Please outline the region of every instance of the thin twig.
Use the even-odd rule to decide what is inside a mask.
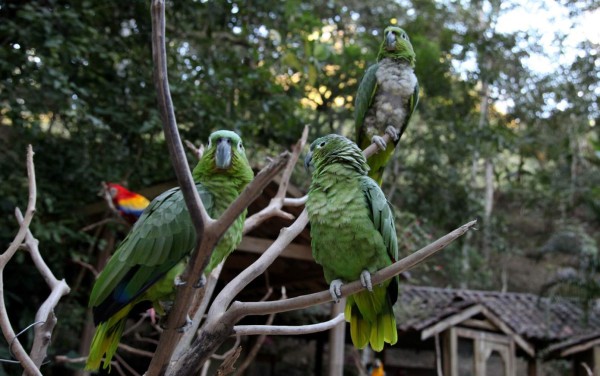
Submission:
[[[127,376],[127,375],[123,370],[121,367],[121,364],[118,359],[121,359],[115,357],[115,360],[111,361],[110,365],[116,369],[120,376]],[[116,353],[115,355],[117,355]]]
[[[241,353],[242,347],[238,346],[239,347],[235,347],[233,352],[229,353],[228,357],[223,362],[217,371],[217,376],[225,376],[235,371],[234,365],[238,358]]]
[[[128,371],[133,375],[136,376],[143,376],[140,374],[132,367],[117,353],[114,354],[116,360],[119,363]]]
[[[123,332],[122,337],[128,336],[129,334],[133,332],[144,323],[149,316],[145,311],[144,313],[139,316],[141,316],[138,320],[138,321],[128,328]]]
[[[85,363],[89,357],[85,356],[81,357],[73,358],[63,355],[58,355],[54,357],[54,362],[60,364],[60,363],[73,364]]]
[[[121,343],[119,343],[118,348],[130,353],[140,356],[151,358],[153,357],[154,353],[152,352],[147,351],[135,348],[131,346]]]
[[[298,198],[285,198],[283,201],[283,206],[288,206],[295,207],[304,205],[307,201],[308,197],[306,194],[305,196]]]
[[[215,354],[211,355],[211,358],[217,360],[224,360],[232,354],[240,344],[241,342],[241,337],[236,335],[236,339],[234,345],[227,351],[221,355],[217,354]]]
[[[89,231],[96,228],[112,222],[120,224],[125,224],[129,227],[130,227],[129,223],[128,223],[122,218],[121,217],[117,218],[112,217],[108,217],[99,221],[86,226],[80,229],[80,231],[85,232]],[[107,215],[109,215],[108,212]]]
[[[242,375],[244,372],[250,365],[258,354],[259,351],[267,337],[265,334],[261,334],[256,340],[252,347],[243,361],[239,364],[237,369],[234,374],[237,376]],[[268,286],[268,290],[267,292],[260,301],[266,301],[272,293],[273,291],[272,287]],[[275,313],[269,315],[266,321],[265,325],[272,325],[275,317]],[[287,298],[285,286],[282,286],[281,291],[281,299]],[[240,335],[236,335],[236,339],[240,340],[241,336]]]
[[[153,345],[157,346],[159,341],[155,339],[141,336],[142,335],[138,332],[135,332],[134,334],[134,338],[136,341],[153,344]]]
[[[29,228],[26,233],[25,242],[25,247],[28,251],[32,259],[35,266],[42,276],[51,290],[51,293],[38,310],[36,314],[36,322],[43,322],[43,324],[39,325],[34,328],[34,339],[30,355],[31,358],[39,369],[47,354],[47,349],[51,341],[52,333],[57,321],[54,310],[62,296],[66,295],[71,291],[65,280],[58,280],[54,275],[43,259],[38,248],[39,241],[34,238]],[[22,224],[24,219],[18,207],[15,211],[18,224]]]
[[[332,329],[334,327],[338,324],[344,321],[344,314],[342,313],[329,320],[320,323],[307,325],[295,326],[269,325],[271,324],[261,325],[240,325],[234,326],[233,331],[234,336],[235,335],[300,335],[320,332]]]
[[[88,270],[93,274],[96,279],[99,273],[94,266],[88,263],[75,259],[70,260],[75,264],[79,265],[83,268]]]
[[[305,203],[304,198],[296,199],[289,199],[285,197],[287,192],[288,185],[295,166],[306,143],[308,135],[308,126],[305,126],[301,137],[293,147],[291,156],[282,174],[282,177],[276,194],[271,200],[267,206],[257,213],[246,219],[244,226],[243,233],[247,234],[269,218],[276,216],[291,220],[295,219],[293,215],[282,210],[283,205],[294,206],[299,206]]]
[[[196,147],[193,143],[188,140],[184,140],[185,143],[189,150],[190,149],[192,151],[199,161],[199,158],[200,160],[204,152],[204,145],[202,144],[201,143],[199,147]]]

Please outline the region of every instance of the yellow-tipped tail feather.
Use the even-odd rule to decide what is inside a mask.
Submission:
[[[371,348],[375,351],[382,351],[385,343],[392,345],[397,342],[397,335],[396,322],[392,306],[388,298],[385,293],[385,287],[378,285],[373,292],[363,291],[348,297],[345,309],[345,314],[346,320],[350,322],[350,332],[353,345],[360,350],[370,343]]]
[[[130,304],[121,310],[107,321],[99,324],[97,328],[90,347],[90,352],[86,363],[85,370],[91,371],[95,371],[99,369],[104,356],[103,369],[110,368],[111,360],[117,349],[127,320],[127,316],[131,308]]]

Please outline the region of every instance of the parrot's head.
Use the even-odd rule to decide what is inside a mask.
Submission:
[[[305,167],[310,170],[313,169],[315,173],[320,173],[324,167],[334,164],[342,164],[364,174],[368,173],[368,167],[366,159],[358,146],[353,142],[347,138],[336,134],[331,134],[315,139],[311,145],[308,153],[305,158]]]
[[[208,174],[220,174],[241,176],[246,184],[253,179],[253,174],[245,153],[244,146],[241,137],[233,131],[225,130],[220,130],[212,133],[209,137],[209,143],[193,173],[194,177],[197,179]]]
[[[130,191],[121,185],[120,184],[108,182],[107,184],[106,182],[106,189],[110,196],[113,200],[114,201],[134,195],[134,193]]]
[[[405,60],[412,66],[414,66],[416,60],[413,48],[407,33],[402,28],[395,26],[389,26],[384,31],[384,38],[380,47],[378,56],[378,60],[385,58],[391,58]]]

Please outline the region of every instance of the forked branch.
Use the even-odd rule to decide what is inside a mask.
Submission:
[[[19,226],[19,230],[13,241],[8,248],[0,257],[0,325],[3,334],[8,343],[11,352],[23,367],[26,375],[41,375],[39,368],[42,364],[47,354],[47,350],[51,339],[53,330],[57,320],[54,314],[54,310],[61,297],[69,293],[70,289],[64,280],[58,280],[47,265],[42,257],[38,247],[39,241],[33,237],[29,227],[35,211],[36,197],[36,183],[32,148],[30,144],[27,151],[27,166],[29,189],[28,205],[24,216],[18,208],[15,209],[15,215]],[[4,271],[8,263],[20,248],[29,252],[34,265],[48,285],[51,291],[47,299],[42,304],[35,315],[35,323],[30,326],[34,328],[34,337],[31,351],[28,355],[19,340],[9,320],[4,297]]]
[[[183,281],[198,281],[217,242],[233,222],[260,193],[264,188],[285,165],[290,157],[288,152],[283,153],[262,170],[217,221],[209,217],[200,199],[191,175],[181,140],[178,131],[169,88],[166,58],[165,33],[165,7],[164,0],[153,0],[151,8],[152,16],[152,47],[154,66],[154,77],[165,136],[179,185],[196,231],[197,243],[182,277]],[[176,298],[163,333],[148,372],[148,376],[156,375],[163,372],[174,348],[181,337],[181,333],[176,329],[184,326],[189,308],[195,294],[194,283],[186,283],[178,289]]]

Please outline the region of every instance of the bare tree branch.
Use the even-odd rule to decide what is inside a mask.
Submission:
[[[24,218],[14,239],[5,252],[0,257],[0,327],[5,338],[9,344],[9,347],[17,360],[20,362],[28,375],[42,375],[34,362],[28,355],[18,339],[9,319],[4,298],[4,269],[21,245],[26,236],[27,232],[35,211],[36,197],[36,186],[33,159],[34,153],[30,144],[27,150],[27,168],[29,187],[29,193],[27,209]]]
[[[96,228],[112,222],[126,225],[129,227],[131,227],[123,218],[119,217],[120,218],[115,218],[111,216],[112,217],[105,218],[99,221],[86,226],[80,229],[80,231],[85,232],[90,231]]]
[[[293,215],[282,210],[282,207],[287,203],[295,203],[302,202],[298,206],[303,204],[302,200],[297,201],[293,201],[285,197],[292,173],[302,151],[306,143],[308,135],[308,126],[305,125],[301,138],[292,148],[292,154],[283,172],[278,191],[274,197],[271,200],[267,207],[250,217],[246,219],[244,226],[243,233],[247,234],[266,220],[271,217],[276,216],[292,220],[295,219]]]
[[[231,348],[224,353],[220,355],[215,353],[216,354],[212,354],[210,358],[212,359],[219,360],[224,360],[228,358],[233,352],[235,352],[238,347],[240,347],[241,340],[241,336],[236,336],[236,338],[235,342]]]
[[[39,241],[33,237],[32,233],[28,229],[26,234],[25,243],[26,248],[29,252],[34,264],[48,285],[51,290],[51,293],[38,310],[35,317],[35,322],[41,322],[41,325],[36,325],[34,329],[34,339],[30,355],[31,358],[39,369],[47,354],[47,349],[50,343],[52,337],[52,333],[57,321],[54,310],[62,296],[67,295],[71,290],[64,279],[58,280],[54,275],[43,259],[38,248]],[[19,209],[17,207],[16,212],[17,220],[21,226],[24,219]]]
[[[282,154],[260,172],[242,193],[216,221],[209,217],[201,201],[191,176],[177,127],[169,87],[167,76],[165,37],[165,7],[164,0],[153,0],[151,8],[152,18],[152,46],[154,65],[154,76],[165,136],[178,181],[197,234],[197,243],[182,278],[183,281],[199,279],[209,259],[214,246],[231,224],[260,193],[268,183],[284,166],[290,156],[287,152]],[[181,336],[177,329],[183,326],[195,292],[193,287],[194,283],[186,283],[178,289],[176,298],[167,322],[167,326],[162,335],[159,344],[148,371],[148,376],[153,376],[163,372],[172,353]]]
[[[217,376],[225,376],[235,371],[234,365],[238,358],[241,353],[242,347],[238,345],[234,351],[229,353],[228,356],[221,365],[217,371]]]
[[[236,325],[233,329],[233,334],[238,335],[300,335],[321,332],[331,329],[340,323],[344,321],[344,314],[340,313],[339,315],[327,321],[315,324],[296,326],[288,326],[272,325],[268,324],[264,325]]]
[[[262,333],[256,340],[246,357],[239,365],[234,375],[241,376],[254,360],[263,344],[266,339],[267,335]],[[275,313],[269,315],[266,321],[265,325],[270,326],[273,322],[275,317]],[[265,302],[272,293],[273,289],[269,287],[267,292],[264,297],[260,300]],[[281,291],[281,299],[287,298],[285,286],[282,286]],[[236,335],[236,339],[240,339],[241,335]]]
[[[67,356],[63,355],[58,355],[54,357],[54,361],[57,363],[76,364],[80,363],[84,363],[86,362],[88,357],[87,356],[74,358],[71,358]]]
[[[252,264],[235,277],[228,285],[224,287],[215,299],[208,314],[209,319],[214,318],[221,317],[234,298],[239,294],[243,288],[264,272],[281,253],[286,246],[297,236],[301,233],[308,221],[308,216],[305,209],[291,226],[281,229],[280,235],[264,253]]]
[[[257,261],[242,272],[222,290],[215,300],[209,312],[207,321],[201,330],[198,338],[193,342],[192,346],[177,363],[167,370],[167,375],[191,374],[195,372],[198,367],[213,352],[217,345],[221,343],[232,333],[235,324],[246,315],[260,315],[305,308],[332,300],[329,290],[302,296],[278,301],[264,302],[241,302],[237,301],[228,306],[236,292],[252,280],[256,273],[260,274],[272,261],[291,240],[295,237],[294,232],[302,230],[306,224],[307,217],[306,209],[291,226],[282,230],[278,239],[261,256]],[[378,284],[413,267],[438,252],[466,232],[475,225],[476,221],[471,221],[414,253],[371,275],[372,283]],[[342,285],[342,296],[348,296],[364,289],[359,280]]]
[[[320,292],[279,301],[265,302],[234,302],[224,315],[221,317],[221,321],[231,321],[236,322],[243,317],[249,315],[259,315],[305,308],[333,300],[328,290]],[[473,220],[456,229],[417,251],[407,256],[391,265],[372,274],[371,278],[373,285],[379,284],[410,269],[438,252],[455,240],[464,234],[475,225],[477,221]],[[341,289],[342,296],[345,297],[365,289],[358,280],[343,285]]]
[[[119,343],[118,348],[130,353],[140,356],[145,357],[151,358],[155,355],[153,354],[155,353],[147,351],[135,348],[131,346],[121,343]]]
[[[308,198],[308,196],[306,195],[300,198],[285,198],[283,202],[283,206],[301,206],[305,204]]]
[[[222,269],[224,261],[211,271],[207,278],[203,293],[194,295],[194,302],[189,310],[192,317],[192,322],[191,327],[186,330],[183,334],[172,354],[170,361],[177,361],[181,355],[185,352],[191,343],[201,323],[210,299],[212,296],[216,287],[220,273]]]
[[[132,367],[117,353],[115,353],[114,356],[117,362],[121,365],[134,376],[142,376]]]
[[[201,243],[205,225],[212,221],[202,203],[192,178],[188,163],[178,130],[169,87],[165,41],[165,31],[164,0],[153,0],[151,9],[152,15],[152,53],[154,65],[154,78],[162,121],[164,133],[172,163],[192,221],[194,225],[199,243]]]
[[[185,143],[189,150],[192,151],[199,161],[199,158],[200,160],[204,152],[204,146],[205,145],[201,144],[197,147],[191,142],[188,140],[184,140]]]

